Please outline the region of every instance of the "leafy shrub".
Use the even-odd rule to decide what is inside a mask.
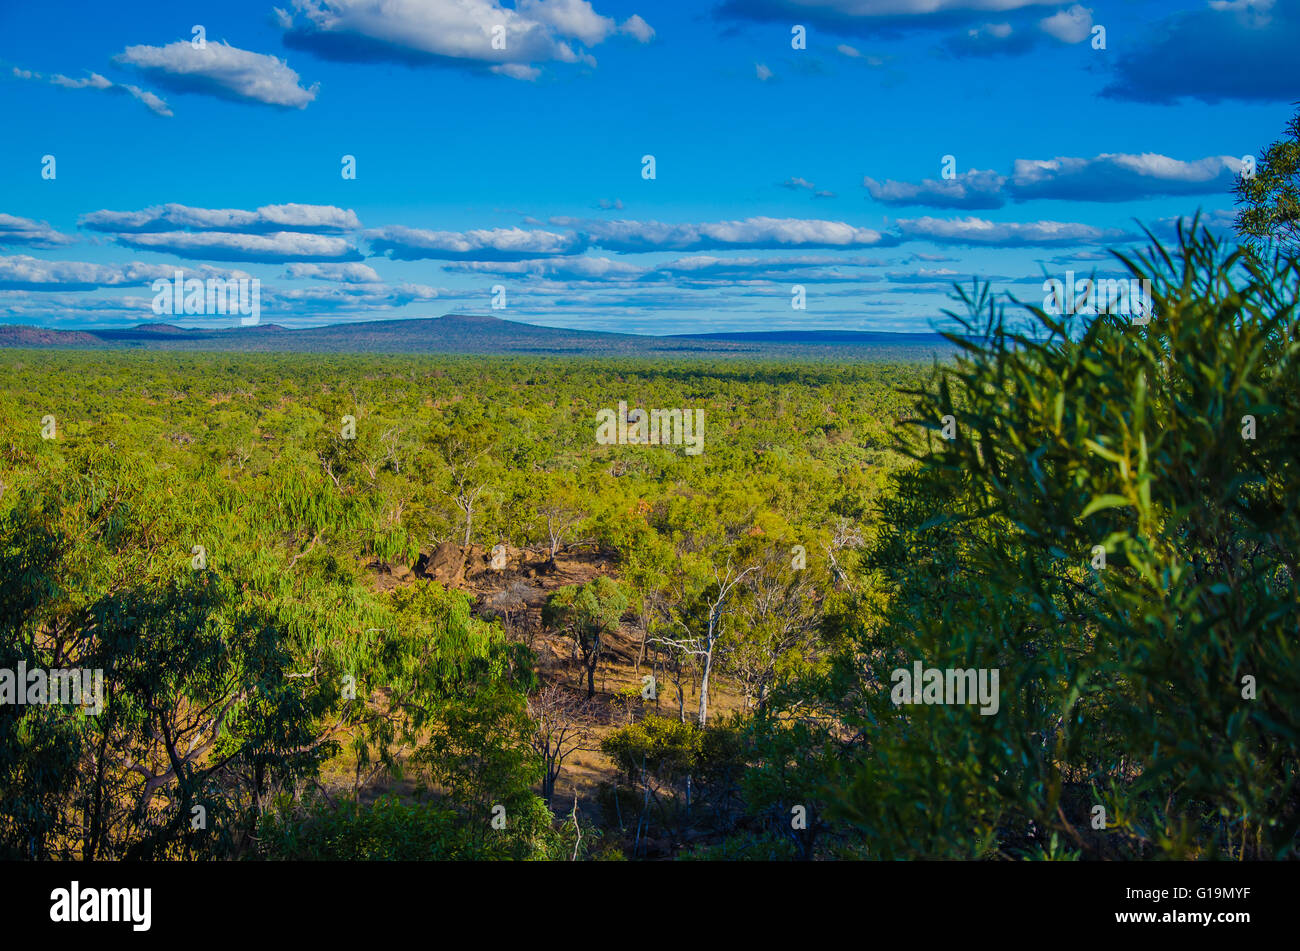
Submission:
[[[611,732],[601,740],[601,750],[612,759],[629,782],[635,782],[643,771],[669,781],[692,772],[697,766],[701,752],[704,732],[694,724],[657,716],[650,716],[638,722]]]
[[[418,861],[558,858],[560,850],[558,837],[550,831],[549,812],[542,818],[535,809],[528,809],[505,828],[488,836],[476,835],[462,814],[441,804],[403,801],[386,794],[367,806],[349,798],[334,807],[319,799],[295,808],[292,804],[265,816],[259,830],[260,856],[274,860],[385,861]]]
[[[1300,327],[1296,312],[1300,265],[1282,256],[1267,262],[1226,247],[1193,226],[1172,254],[1159,245],[1124,263],[1134,277],[1152,281],[1156,317],[1145,327],[1105,314],[1082,326],[1028,307],[1029,329],[1017,333],[986,291],[968,295],[961,358],[918,395],[917,424],[930,438],[911,449],[919,465],[899,475],[878,513],[882,531],[867,560],[876,594],[886,605],[880,620],[857,627],[820,692],[855,736],[842,778],[826,763],[841,826],[881,857],[1043,855],[1071,849],[1089,857],[1283,857],[1295,854],[1299,817],[1300,645],[1296,638],[1300,575]],[[893,706],[890,672],[919,660],[927,667],[999,669],[1001,705],[995,716],[961,705]],[[935,438],[946,415],[957,418],[956,439]],[[1096,806],[1105,809],[1105,828],[1093,828]]]

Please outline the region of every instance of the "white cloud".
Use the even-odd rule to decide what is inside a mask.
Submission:
[[[1072,6],[1040,21],[1040,29],[1066,44],[1077,44],[1090,36],[1093,23],[1091,10],[1077,3]]]
[[[301,288],[287,288],[264,289],[262,297],[264,308],[292,310],[309,308],[313,311],[362,310],[385,310],[416,302],[434,300],[441,296],[439,290],[431,286],[411,283],[401,283],[396,285],[379,284],[320,286]]]
[[[682,257],[656,265],[642,265],[591,255],[506,262],[469,261],[443,265],[447,272],[525,278],[538,282],[542,287],[563,288],[558,282],[567,282],[567,286],[602,284],[628,286],[633,284],[648,285],[705,287],[784,282],[795,278],[830,283],[870,282],[880,278],[860,273],[862,269],[882,266],[882,261],[853,257],[809,256],[795,257],[722,257],[701,254]]]
[[[44,222],[38,222],[28,219],[0,213],[0,246],[7,245],[11,246],[18,245],[41,248],[51,248],[73,243],[74,239],[61,234]]]
[[[889,180],[880,181],[864,176],[863,183],[874,200],[891,205],[924,205],[934,207],[977,209],[988,209],[1000,207],[1006,202],[1001,193],[1006,178],[992,171],[971,170],[952,179],[926,180],[916,184]]]
[[[181,40],[161,47],[141,45],[127,47],[115,60],[133,66],[152,77],[155,82],[177,91],[201,93],[235,101],[251,101],[279,107],[303,109],[317,97],[318,84],[304,90],[299,84],[299,75],[282,60],[274,56],[247,51],[221,42],[206,42],[202,48],[195,48],[190,41]]]
[[[1164,195],[1203,194],[1226,190],[1241,167],[1240,159],[1229,156],[1213,156],[1191,161],[1183,161],[1156,153],[1104,153],[1092,158],[1060,157],[1048,160],[1016,159],[1009,185],[1017,199],[1048,198],[1071,200],[1117,201]]]
[[[708,255],[693,255],[672,260],[656,266],[648,272],[648,277],[668,282],[686,282],[696,286],[725,286],[733,284],[786,283],[792,280],[816,281],[820,283],[857,283],[877,281],[880,277],[861,273],[862,269],[879,267],[883,262],[870,259],[820,256],[782,257],[719,257]]]
[[[885,276],[890,282],[905,284],[932,284],[936,283],[946,286],[963,276],[961,272],[948,268],[921,268],[910,272],[887,272]]]
[[[924,180],[918,183],[879,181],[865,176],[863,182],[874,200],[891,205],[918,205],[975,210],[998,208],[1010,200],[1021,202],[1040,199],[1104,202],[1117,202],[1164,196],[1223,193],[1229,190],[1234,177],[1240,173],[1241,161],[1233,156],[1213,156],[1185,162],[1156,153],[1104,153],[1092,158],[1064,157],[1043,160],[1016,159],[1009,177],[992,171],[972,170],[947,180]]]
[[[163,99],[152,93],[132,84],[117,84],[98,74],[92,72],[87,78],[73,79],[61,74],[54,74],[47,80],[39,73],[14,67],[11,73],[17,78],[48,82],[59,87],[69,89],[92,89],[130,95],[158,115],[172,118],[173,114]]]
[[[102,232],[163,232],[180,230],[244,232],[262,233],[276,231],[290,231],[336,233],[358,229],[361,224],[354,211],[331,206],[292,203],[264,206],[253,211],[238,209],[208,209],[170,203],[133,212],[99,211],[82,216],[80,226]]]
[[[749,219],[706,223],[669,224],[653,221],[603,221],[555,218],[550,221],[555,225],[574,228],[593,245],[616,251],[631,252],[666,250],[774,249],[803,247],[848,248],[890,244],[895,240],[872,229],[856,227],[843,222],[811,219],[781,219],[765,217],[754,217]]]
[[[587,0],[517,0],[516,9],[520,14],[550,26],[560,35],[577,39],[589,46],[593,46],[602,42],[617,28],[613,19],[599,15]]]
[[[486,261],[455,262],[445,265],[444,270],[455,273],[468,273],[539,278],[558,281],[634,281],[647,272],[645,267],[601,257],[582,255],[584,256],[494,262]]]
[[[631,36],[643,44],[651,41],[655,35],[655,30],[639,15],[634,14],[621,25],[620,32]]]
[[[292,232],[276,232],[268,234],[251,234],[205,231],[195,232],[121,233],[116,235],[116,243],[137,249],[170,253],[183,258],[276,263],[293,261],[360,260],[362,256],[349,241],[343,238]]]
[[[58,74],[51,76],[50,80],[52,84],[71,89],[85,88],[106,89],[111,88],[114,84],[104,77],[96,73],[91,73],[89,77],[77,80]]]
[[[156,279],[172,279],[176,270],[174,266],[149,264],[138,262],[110,265],[71,261],[51,261],[24,255],[0,256],[0,289],[55,290],[85,289],[150,283]],[[202,278],[219,277],[225,279],[249,278],[247,272],[203,266],[187,270],[189,275]]]
[[[850,19],[884,17],[914,17],[957,12],[1004,12],[1035,6],[1051,5],[1059,0],[763,0],[757,5],[769,13],[780,8],[792,13],[810,12]],[[741,2],[732,5],[740,12],[752,4]]]
[[[489,67],[492,72],[518,80],[529,81],[534,81],[540,76],[541,72],[538,68],[524,64],[514,63],[509,63]]]
[[[131,84],[121,84],[119,87],[157,114],[166,117],[172,117],[173,113],[162,99],[153,93]]]
[[[1132,236],[1117,229],[1105,229],[1079,223],[1049,221],[1025,222],[994,222],[973,217],[948,219],[940,219],[926,216],[918,219],[900,220],[897,225],[904,238],[915,240],[929,240],[937,243],[1011,247],[1093,244],[1108,241],[1127,240]]]
[[[311,264],[300,263],[289,265],[286,269],[285,276],[289,278],[306,278],[337,282],[347,284],[373,284],[382,282],[380,275],[371,267],[362,263],[322,264]]]
[[[757,78],[761,81],[766,81],[771,78],[773,74],[769,67],[761,63],[755,63],[755,69]]]
[[[646,43],[655,33],[641,16],[632,16],[619,27],[613,19],[599,14],[588,0],[522,0],[512,9],[492,0],[295,0],[293,15],[278,10],[279,21],[287,30],[286,43],[331,58],[358,61],[391,60],[409,63],[442,59],[524,80],[533,80],[538,74],[536,63],[554,62],[595,64],[595,59],[572,44],[598,45],[615,32],[622,32]],[[504,32],[504,45],[493,41]]]
[[[375,253],[385,253],[397,260],[435,259],[448,260],[518,260],[553,255],[570,255],[580,253],[586,246],[577,235],[516,228],[482,229],[463,232],[434,231],[396,225],[371,231],[366,234]]]

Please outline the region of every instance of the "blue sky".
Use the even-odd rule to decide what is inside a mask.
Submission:
[[[0,321],[69,329],[153,321],[151,281],[182,268],[186,277],[253,276],[261,282],[262,320],[288,326],[473,312],[555,326],[651,333],[793,329],[926,330],[935,323],[953,281],[983,277],[1027,300],[1041,301],[1044,276],[1114,271],[1103,250],[1135,240],[1136,219],[1167,232],[1171,219],[1202,209],[1216,228],[1231,223],[1230,185],[1243,160],[1277,139],[1300,94],[1300,0],[1043,2],[1039,0],[732,0],[646,4],[645,0],[320,0],[92,4],[49,1],[0,6]],[[181,325],[230,324],[229,318],[166,318]],[[805,287],[806,310],[791,308],[793,286]],[[355,156],[356,178],[343,178],[343,155]],[[505,308],[492,309],[494,285],[505,287]],[[654,155],[654,179],[643,177],[644,155]]]

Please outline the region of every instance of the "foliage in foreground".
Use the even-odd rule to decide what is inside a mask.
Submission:
[[[1172,253],[1158,246],[1125,263],[1135,277],[1152,280],[1156,318],[1144,327],[1108,314],[1076,327],[1031,307],[1034,333],[1012,333],[1002,308],[985,294],[969,295],[962,357],[918,397],[916,421],[932,438],[878,509],[882,532],[866,559],[873,596],[827,622],[849,637],[829,676],[787,685],[784,702],[768,706],[764,771],[778,773],[816,756],[815,774],[777,785],[788,798],[825,796],[820,826],[863,855],[883,858],[930,857],[1279,858],[1296,856],[1300,740],[1300,328],[1296,308],[1300,269],[1292,258],[1263,262],[1193,230]],[[893,671],[926,667],[999,670],[1000,709],[987,717],[971,705],[892,703]],[[947,415],[958,421],[954,440],[940,435]],[[793,729],[805,730],[810,741],[789,748]]]

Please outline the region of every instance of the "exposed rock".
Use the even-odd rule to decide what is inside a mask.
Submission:
[[[498,546],[488,547],[473,545],[466,551],[465,562],[466,566],[465,577],[474,584],[492,586],[506,582],[524,574],[529,567],[527,560],[530,554],[527,550],[505,545],[499,546],[504,552],[504,563],[499,567],[493,567],[493,560],[498,550]]]
[[[416,566],[416,572],[437,581],[445,586],[459,586],[464,582],[465,570],[465,555],[460,547],[449,541],[444,541],[437,546],[430,555],[421,554],[420,559]]]

